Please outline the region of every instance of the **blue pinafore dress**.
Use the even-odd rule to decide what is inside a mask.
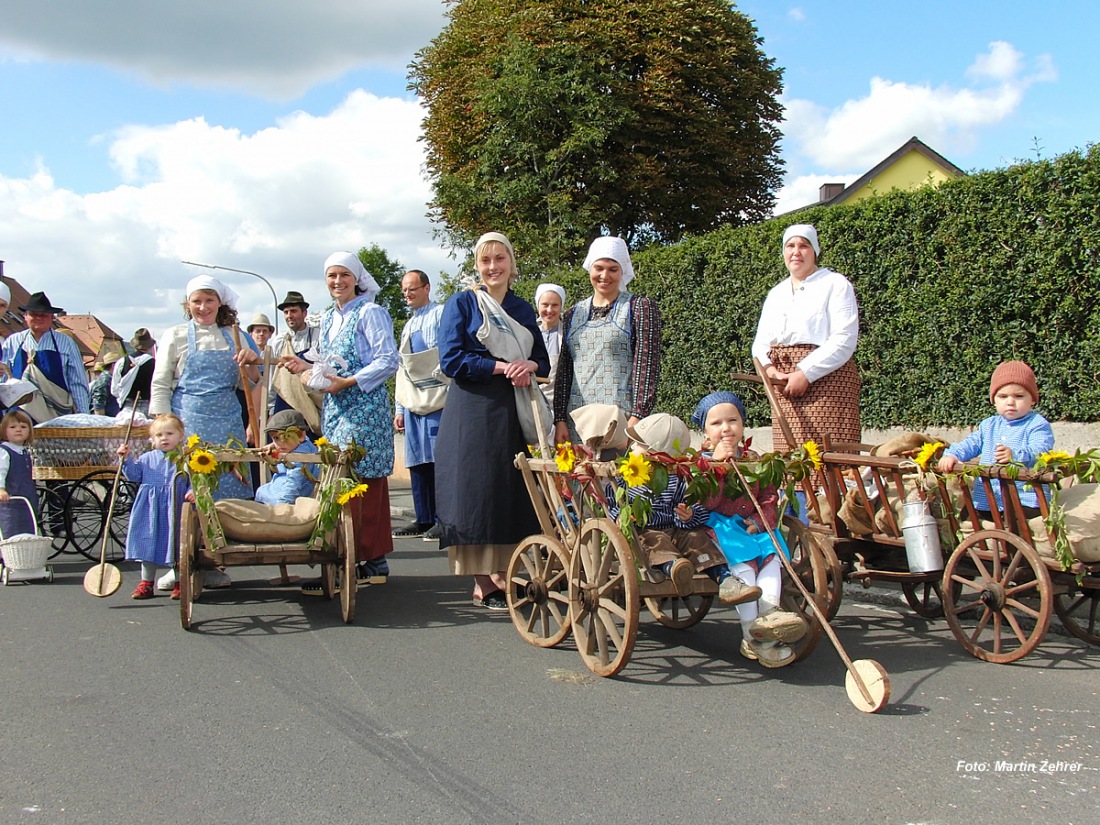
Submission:
[[[34,510],[36,520],[39,512],[38,497],[32,471],[32,459],[28,449],[18,450],[5,444],[0,445],[9,455],[9,468],[5,488],[10,496],[20,496],[26,498]],[[34,521],[26,505],[21,501],[11,501],[0,504],[0,529],[4,538],[9,538],[18,534],[34,534]]]
[[[633,352],[631,337],[631,293],[620,292],[606,314],[593,314],[593,301],[591,297],[580,302],[574,309],[567,337],[567,342],[572,356],[574,373],[567,410],[572,411],[584,405],[597,403],[615,405],[628,414],[632,407],[632,386]],[[569,426],[572,440],[579,441],[573,422],[569,420]]]
[[[223,445],[234,439],[244,444],[245,436],[241,406],[236,393],[240,369],[233,357],[234,347],[229,330],[218,327],[229,345],[229,350],[197,350],[195,338],[195,321],[188,323],[188,356],[172,398],[172,411],[183,420],[187,436],[197,434],[201,440],[214,445]],[[213,495],[214,499],[233,498],[252,498],[251,485],[228,473],[221,476]]]
[[[339,447],[346,447],[353,441],[367,451],[365,457],[354,465],[355,474],[364,479],[388,477],[393,471],[394,454],[391,411],[386,386],[382,384],[365,393],[357,387],[349,387],[341,392],[325,394],[322,412],[322,430],[329,443]],[[359,319],[370,302],[363,298],[348,309],[343,325],[332,341],[328,338],[336,308],[327,312],[321,322],[321,355],[335,354],[346,360],[348,364],[345,377],[353,375],[366,366],[355,345]]]
[[[175,564],[175,548],[170,540],[178,526],[184,495],[190,487],[185,476],[176,477],[176,467],[163,452],[154,449],[135,459],[127,458],[123,465],[123,472],[127,479],[138,484],[130,513],[124,558],[168,566]],[[172,486],[175,478],[176,490],[173,497]]]

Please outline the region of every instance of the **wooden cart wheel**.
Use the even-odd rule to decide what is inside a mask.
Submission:
[[[588,519],[582,526],[577,547],[570,560],[569,593],[571,624],[579,652],[586,666],[595,674],[607,677],[617,674],[629,660],[637,635],[639,620],[638,582],[633,553],[615,523],[608,519]]]
[[[1093,587],[1082,587],[1073,582],[1065,590],[1055,593],[1053,603],[1054,610],[1066,630],[1076,637],[1094,646],[1100,646],[1100,589]]]
[[[825,560],[826,566],[826,592],[828,601],[825,612],[826,617],[830,622],[839,612],[843,596],[844,578],[843,567],[832,545],[831,541],[811,532],[814,539]]]
[[[996,663],[1014,662],[1029,653],[1040,643],[1048,628],[1053,610],[1052,586],[1048,570],[1037,552],[1018,536],[1001,530],[982,530],[970,536],[952,553],[945,568],[943,592],[945,615],[952,633],[964,648],[977,658]],[[1020,621],[1034,622],[1029,631]]]
[[[812,594],[819,609],[828,617],[830,564],[820,542],[807,527],[795,518],[786,515],[783,520],[791,563],[801,583]],[[807,657],[816,647],[822,635],[821,623],[808,605],[800,590],[790,579],[788,571],[784,566],[782,576],[781,609],[800,614],[808,624],[808,631],[802,639],[790,645],[797,661]]]
[[[342,564],[342,579],[340,591],[341,615],[344,622],[350,624],[354,618],[358,585],[356,567],[356,547],[352,519],[349,513],[345,511],[341,515],[336,532],[337,552]]]
[[[705,596],[693,593],[685,597],[675,596],[656,598],[644,598],[645,604],[655,620],[664,626],[675,629],[683,629],[693,626],[703,619],[709,611],[713,604],[714,596],[710,595]]]
[[[337,571],[340,567],[340,563],[336,562],[322,562],[320,566],[320,580],[323,598],[327,600],[333,599],[337,592]]]
[[[506,594],[512,622],[523,639],[534,646],[546,648],[556,646],[568,636],[571,628],[568,591],[570,555],[557,539],[544,535],[534,535],[525,539],[518,545],[511,558],[506,573],[507,587]]]
[[[199,545],[199,527],[197,515],[192,505],[185,504],[182,511],[179,532],[179,549],[177,575],[180,592],[180,605],[181,625],[186,630],[190,630],[192,626],[193,603],[201,593],[204,573],[196,563],[196,555]]]
[[[903,594],[908,604],[919,616],[929,619],[941,618],[944,614],[941,580],[933,580],[922,582],[902,582]]]

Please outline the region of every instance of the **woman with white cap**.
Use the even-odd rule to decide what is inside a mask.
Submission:
[[[391,406],[385,382],[397,372],[399,361],[392,320],[384,308],[374,302],[380,287],[353,252],[341,251],[332,253],[324,263],[325,283],[334,302],[323,315],[320,328],[319,353],[322,361],[331,364],[335,355],[347,364],[326,372],[327,386],[318,390],[324,394],[321,431],[329,443],[342,448],[354,443],[365,450],[365,456],[353,466],[356,474],[369,486],[365,494],[348,501],[356,537],[357,578],[358,584],[382,584],[388,580],[389,570],[385,556],[393,550],[387,477],[393,472],[394,452]],[[292,354],[281,358],[279,363],[298,375],[307,371],[312,365]],[[311,595],[323,595],[320,579],[303,584],[302,592]]]
[[[541,385],[544,394],[551,405],[553,404],[554,386],[561,347],[562,328],[561,317],[566,301],[566,292],[562,286],[551,283],[542,283],[535,289],[535,308],[539,318],[539,326],[551,365],[547,383]]]
[[[555,439],[560,442],[577,440],[575,430],[569,420],[569,413],[587,404],[613,404],[624,411],[631,426],[652,413],[656,400],[661,356],[659,309],[650,298],[631,294],[626,288],[635,276],[626,243],[619,237],[604,236],[593,240],[583,265],[589,274],[594,294],[567,311],[563,317],[563,339],[554,392]]]
[[[259,379],[256,364],[259,358],[254,343],[245,331],[237,331],[242,344],[238,351],[231,331],[237,327],[237,294],[223,283],[207,275],[199,275],[187,283],[183,308],[187,322],[168,329],[158,341],[149,408],[150,415],[173,413],[183,420],[187,436],[196,435],[204,441],[215,445],[226,444],[232,439],[244,444],[245,436],[242,406],[237,393],[242,366],[251,382]],[[251,484],[233,474],[224,473],[214,493],[215,498],[251,498]],[[205,577],[205,587],[226,587],[232,582],[223,571],[210,570]],[[158,586],[167,590],[174,582],[174,571],[159,580]]]
[[[859,401],[860,381],[853,357],[859,337],[858,307],[852,285],[843,275],[819,265],[820,247],[816,230],[811,224],[795,224],[784,231],[782,253],[790,276],[771,289],[764,303],[751,353],[764,365],[767,376],[779,386],[778,407],[791,426],[797,445],[788,445],[773,415],[773,443],[776,449],[792,449],[811,439],[820,443],[825,434],[835,441],[859,442],[861,438]]]
[[[532,421],[526,428],[521,417],[532,416],[531,403],[539,393],[532,385],[533,376],[548,374],[549,362],[533,308],[509,288],[518,277],[513,248],[507,237],[493,231],[482,236],[475,245],[474,260],[480,279],[477,284],[450,297],[443,310],[438,337],[441,370],[452,379],[439,428],[435,457],[437,509],[441,532],[440,547],[447,549],[453,575],[474,576],[473,598],[488,610],[507,611],[504,574],[516,545],[528,535],[539,532],[538,520],[513,458],[530,444],[540,442]]]

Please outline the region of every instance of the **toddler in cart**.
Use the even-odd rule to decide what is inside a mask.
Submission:
[[[141,578],[131,597],[140,600],[154,598],[154,583],[158,566],[171,568],[176,563],[173,538],[178,529],[183,500],[194,501],[185,474],[176,479],[175,495],[171,488],[178,469],[168,454],[179,447],[184,438],[184,423],[174,414],[163,414],[156,417],[150,427],[150,441],[153,449],[134,459],[129,457],[129,444],[123,443],[116,451],[122,463],[122,472],[127,479],[138,484],[131,510],[126,541],[125,558],[141,562]],[[178,582],[171,597],[179,599]]]
[[[678,593],[690,592],[690,584],[696,572],[703,572],[719,585],[719,599],[723,604],[733,605],[757,599],[761,592],[759,588],[748,585],[733,575],[722,554],[717,548],[709,531],[704,528],[710,513],[698,504],[690,505],[686,502],[687,483],[676,475],[670,475],[665,490],[657,494],[647,485],[628,486],[620,477],[618,483],[630,501],[643,496],[650,502],[651,510],[647,523],[639,526],[638,541],[646,553],[653,572],[675,582]],[[633,442],[632,453],[648,453],[683,454],[690,445],[690,431],[680,419],[668,414],[658,413],[644,418],[627,431]],[[609,485],[607,492],[609,501],[608,515],[613,519],[618,519],[620,508],[616,503],[613,488]]]
[[[709,511],[708,524],[734,575],[756,589],[759,598],[737,604],[743,638],[740,649],[742,655],[768,668],[782,667],[794,662],[794,653],[787,644],[800,640],[808,630],[807,622],[797,614],[779,609],[782,567],[768,529],[774,533],[784,553],[788,552],[782,537],[777,529],[779,496],[777,488],[758,485],[752,489],[764,515],[762,520],[747,492],[733,499],[720,493],[703,504]],[[716,460],[732,460],[756,457],[743,442],[745,423],[744,406],[737,394],[720,390],[701,399],[692,415],[692,422],[704,432],[704,454]]]
[[[1000,364],[994,371],[990,383],[989,398],[998,413],[983,420],[975,432],[946,449],[938,464],[940,472],[951,473],[959,463],[977,458],[984,465],[1016,463],[1031,467],[1042,453],[1053,449],[1054,437],[1050,422],[1033,409],[1039,397],[1035,374],[1024,361],[1008,361]],[[1016,482],[1021,504],[1027,517],[1032,518],[1040,514],[1036,491],[1020,482]],[[991,508],[983,483],[973,487],[973,504],[981,519],[992,519]],[[1000,512],[1004,509],[1001,481],[993,480],[994,504]]]
[[[294,504],[297,498],[312,496],[316,481],[309,473],[306,466],[283,460],[274,468],[272,480],[258,487],[255,494],[255,501],[269,505],[284,504]],[[266,424],[267,435],[271,440],[266,449],[269,454],[283,459],[290,458],[294,453],[305,454],[315,454],[319,449],[306,437],[307,425],[302,413],[287,409],[274,414]]]
[[[5,539],[18,534],[34,534],[34,519],[23,502],[8,503],[11,496],[25,497],[34,511],[34,517],[38,515],[38,498],[32,472],[32,460],[28,448],[33,441],[33,422],[26,413],[18,409],[11,409],[0,420],[0,493],[0,529]]]

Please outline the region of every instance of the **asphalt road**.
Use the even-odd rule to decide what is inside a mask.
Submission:
[[[1093,823],[1100,808],[1098,651],[1054,634],[1028,660],[1006,667],[979,662],[957,646],[943,622],[925,622],[900,607],[861,603],[858,589],[850,593],[834,625],[852,657],[877,659],[891,674],[892,702],[878,715],[861,714],[846,699],[843,665],[826,640],[806,662],[768,672],[738,656],[735,611],[718,609],[690,631],[667,630],[644,618],[633,660],[617,679],[589,676],[570,641],[551,651],[525,645],[505,614],[491,614],[471,602],[469,580],[453,578],[434,543],[398,541],[389,584],[361,591],[354,625],[341,623],[337,604],[266,585],[276,568],[235,568],[233,589],[203,593],[192,633],[180,629],[177,604],[164,595],[142,603],[128,598],[137,576],[129,567],[120,593],[98,601],[80,587],[86,563],[57,563],[57,581],[0,587],[0,823],[455,823],[1022,823]]]

